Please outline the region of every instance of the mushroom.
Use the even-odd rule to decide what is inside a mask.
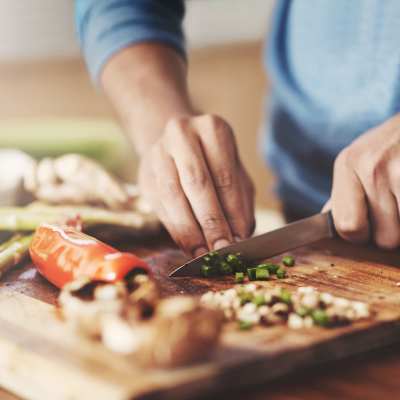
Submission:
[[[208,357],[217,344],[222,329],[223,315],[221,311],[209,308],[201,304],[199,299],[187,296],[177,296],[162,300],[159,299],[159,295],[155,282],[145,275],[137,275],[116,283],[93,282],[83,279],[72,282],[64,287],[59,297],[59,303],[62,308],[62,314],[70,325],[80,333],[95,339],[99,338],[107,348],[115,352],[132,356],[142,365],[159,367],[178,366],[202,360]]]
[[[78,332],[86,336],[97,337],[101,336],[101,319],[108,314],[118,315],[122,313],[125,306],[127,295],[127,291],[122,281],[114,284],[90,281],[88,278],[82,278],[65,285],[61,292],[58,300],[61,307],[62,314],[66,321]]]
[[[120,353],[130,355],[143,366],[165,367],[179,366],[206,359],[215,348],[222,329],[222,314],[218,311],[212,310],[200,305],[198,299],[186,296],[176,296],[161,301],[158,305],[154,318],[148,321],[132,322],[115,315],[107,315],[102,320],[102,340],[104,345],[111,350]]]

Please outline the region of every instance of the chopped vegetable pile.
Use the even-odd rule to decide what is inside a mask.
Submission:
[[[293,267],[295,264],[295,259],[291,256],[284,256],[282,259],[283,266],[272,263],[262,263],[257,265],[253,265],[247,261],[243,259],[240,253],[234,254],[229,254],[225,256],[220,255],[217,251],[209,253],[203,257],[204,264],[201,267],[201,272],[202,276],[207,278],[211,277],[229,275],[234,275],[236,283],[242,283],[245,281],[246,275],[250,281],[259,280],[268,280],[270,277],[275,276],[279,279],[284,279],[287,275],[285,267]]]
[[[223,311],[227,321],[237,321],[240,329],[248,329],[257,324],[268,325],[286,324],[293,329],[308,328],[313,326],[330,327],[347,324],[370,316],[369,306],[365,303],[334,296],[325,292],[320,292],[312,287],[299,287],[294,293],[282,288],[266,288],[253,283],[238,285],[234,288],[217,292],[209,291],[202,296],[201,301],[207,305]]]

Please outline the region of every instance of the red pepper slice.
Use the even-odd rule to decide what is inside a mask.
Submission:
[[[60,289],[67,283],[80,277],[87,277],[93,280],[113,282],[123,279],[129,272],[136,269],[143,270],[149,274],[150,269],[147,264],[141,259],[130,253],[121,252],[106,244],[71,227],[61,227],[53,225],[44,224],[37,228],[30,246],[30,255],[39,272],[48,280]]]

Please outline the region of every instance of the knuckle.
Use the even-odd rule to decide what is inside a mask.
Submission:
[[[169,147],[174,148],[177,143],[181,143],[186,140],[189,135],[191,135],[191,131],[189,128],[189,120],[186,118],[175,118],[168,121],[166,127],[165,132],[166,142]]]
[[[168,132],[176,132],[183,131],[188,128],[187,127],[189,123],[188,119],[184,117],[181,117],[177,118],[172,118],[168,120],[164,129]]]
[[[222,118],[216,115],[212,114],[207,114],[209,115],[201,116],[202,120],[201,121],[204,127],[207,127],[206,131],[208,134],[217,135],[215,134],[222,135],[232,135],[231,130],[229,124]]]
[[[234,179],[233,172],[228,168],[221,168],[215,175],[214,179],[216,188],[219,189],[225,190],[230,189],[234,186]]]
[[[214,215],[207,215],[202,218],[200,222],[204,229],[208,231],[212,231],[216,232],[222,230],[223,222],[222,218],[218,216]]]
[[[162,180],[161,184],[165,191],[167,193],[171,196],[175,197],[179,195],[181,191],[181,189],[179,183],[176,179],[170,178],[166,178]]]
[[[184,185],[190,187],[200,187],[205,186],[208,180],[207,174],[201,169],[193,165],[187,165],[184,169],[184,173],[183,173],[181,178],[183,186]]]
[[[334,165],[335,171],[339,168],[343,168],[348,169],[353,167],[353,163],[355,158],[355,151],[348,147],[341,151],[338,155],[335,160]]]

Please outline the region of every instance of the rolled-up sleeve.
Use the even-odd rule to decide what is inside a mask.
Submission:
[[[163,43],[172,47],[181,54],[185,55],[185,48],[182,22],[184,15],[184,0],[75,0],[75,11],[77,31],[83,53],[92,79],[97,82],[101,71],[108,59],[118,51],[135,43],[148,42],[156,42]]]

